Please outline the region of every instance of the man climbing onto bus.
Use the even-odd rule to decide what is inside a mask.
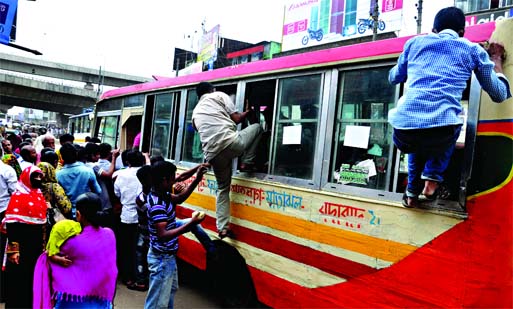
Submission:
[[[408,153],[408,185],[402,202],[405,207],[417,207],[420,195],[429,200],[437,199],[439,184],[444,180],[443,175],[448,165],[461,129],[462,121],[458,116],[462,111],[460,100],[473,71],[483,88],[494,102],[502,102],[511,96],[508,79],[502,74],[502,63],[504,59],[504,47],[498,43],[490,43],[486,50],[478,44],[472,43],[463,37],[465,30],[465,17],[462,11],[454,6],[440,10],[435,16],[433,33],[415,37],[407,41],[396,65],[389,71],[389,83],[396,84],[406,82],[407,90],[403,97],[404,101],[389,115],[389,121],[394,128],[393,141],[402,152]]]
[[[234,235],[229,226],[230,220],[230,189],[232,174],[232,159],[242,155],[241,170],[253,170],[256,150],[262,131],[260,124],[256,123],[250,125],[241,131],[237,131],[237,125],[243,121],[252,113],[251,108],[241,113],[237,112],[234,103],[227,94],[215,90],[212,84],[204,81],[197,86],[196,90],[199,101],[193,112],[192,119],[193,125],[199,134],[206,162],[212,165],[217,182],[216,215],[217,219],[216,223],[220,238],[229,237],[233,239]]]

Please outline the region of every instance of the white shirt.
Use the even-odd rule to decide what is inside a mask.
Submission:
[[[30,162],[26,161],[20,156],[18,160],[21,170],[23,171],[26,167],[33,166],[34,164]]]
[[[10,166],[0,161],[0,212],[4,212],[7,208],[10,198],[11,194],[15,191],[17,182],[17,178],[15,170]]]
[[[122,209],[120,218],[122,223],[130,224],[134,224],[138,223],[138,217],[135,200],[139,193],[142,192],[142,186],[139,181],[136,175],[137,171],[140,167],[130,167],[119,171],[116,179],[114,183],[114,192],[116,196],[120,198],[120,201],[122,205]]]
[[[235,105],[229,96],[222,92],[215,92],[205,94],[201,97],[197,105],[193,111],[192,119],[198,131],[202,145],[203,150],[206,160],[209,161],[235,141],[237,134],[237,130],[235,122],[231,119],[230,115],[236,112]]]

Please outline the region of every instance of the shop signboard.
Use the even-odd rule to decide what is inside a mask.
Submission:
[[[508,8],[479,14],[471,15],[467,15],[466,18],[466,26],[471,26],[479,24],[497,21],[504,19],[509,18],[513,16],[513,8]]]
[[[371,15],[374,9],[375,0],[297,0],[288,2],[285,7],[284,22],[282,36],[282,51],[291,50],[364,36],[369,36],[373,34],[373,21]],[[378,0],[378,33],[393,32],[401,29],[402,19],[403,0]]]
[[[207,63],[210,61],[214,62],[217,58],[217,50],[218,46],[219,34],[220,25],[216,25],[216,26],[202,36],[200,43],[200,48],[197,59],[197,62],[203,62]]]

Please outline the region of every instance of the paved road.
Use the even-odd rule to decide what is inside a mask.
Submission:
[[[211,285],[206,280],[204,274],[192,268],[186,264],[180,263],[179,266],[179,289],[175,297],[174,309],[180,309],[203,308],[213,308],[211,309],[223,308],[221,300],[219,299],[213,294]],[[114,303],[114,308],[143,308],[146,295],[147,292],[132,291],[126,288],[123,284],[119,283]]]
[[[212,291],[212,287],[210,283],[206,281],[205,274],[197,270],[186,264],[179,263],[179,289],[175,297],[174,309],[181,309],[204,308],[214,309],[223,308],[222,302]],[[120,309],[143,308],[146,295],[147,292],[141,292],[128,289],[122,284],[118,282],[116,296],[114,302],[114,307]],[[0,302],[0,309],[5,309],[5,304]]]

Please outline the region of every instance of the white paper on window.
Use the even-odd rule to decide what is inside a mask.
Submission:
[[[366,149],[368,148],[370,133],[370,126],[359,126],[347,125],[345,129],[344,146],[360,148]]]
[[[301,144],[301,140],[302,126],[300,125],[295,125],[293,126],[284,126],[283,129],[283,137],[282,144],[285,145],[297,145]]]

